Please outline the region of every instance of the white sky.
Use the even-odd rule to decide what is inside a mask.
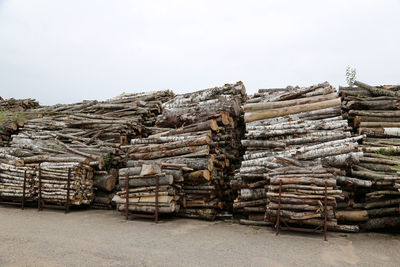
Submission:
[[[336,86],[345,84],[345,67],[349,65],[356,68],[358,79],[371,84],[400,84],[400,0],[393,0],[277,1],[232,1],[189,1],[58,1],[54,0],[16,1],[0,0],[0,97],[35,98],[43,104],[68,103],[88,99],[106,99],[124,92],[132,92],[171,89],[176,93],[188,92],[243,80],[249,94],[260,88],[283,87],[290,85],[307,85],[327,81]]]

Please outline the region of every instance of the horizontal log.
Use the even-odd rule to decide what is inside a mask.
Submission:
[[[339,96],[335,93],[330,93],[332,94],[317,96],[309,97],[290,100],[285,101],[271,102],[266,102],[247,104],[243,107],[245,112],[249,112],[261,110],[264,110],[280,108],[284,107],[293,106],[311,103],[319,102],[337,98]]]
[[[310,111],[338,106],[342,105],[341,104],[340,98],[314,103],[301,105],[288,107],[277,109],[271,109],[267,111],[260,112],[246,113],[244,118],[246,123],[249,122],[265,119],[283,116],[303,112]]]

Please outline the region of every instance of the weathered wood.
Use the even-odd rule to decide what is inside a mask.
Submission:
[[[154,177],[142,177],[144,178],[129,179],[129,186],[135,187],[148,186],[154,186],[156,183],[156,178]],[[162,185],[172,185],[174,181],[173,176],[171,175],[165,175],[161,177],[159,177],[159,184]],[[124,177],[120,177],[120,184],[125,184],[125,179]]]
[[[210,180],[210,171],[206,170],[200,170],[192,172],[191,172],[184,175],[184,179],[186,181],[184,182],[197,184],[206,182]]]
[[[375,218],[369,219],[363,226],[362,224],[362,229],[367,230],[381,229],[383,228],[396,227],[400,225],[400,217],[398,216],[394,216],[396,217],[389,217]]]
[[[115,188],[116,184],[117,176],[117,172],[115,169],[111,171],[110,174],[98,175],[94,175],[93,178],[93,185],[98,188],[107,191],[111,191]]]
[[[250,112],[260,110],[264,110],[280,108],[285,107],[298,105],[312,103],[329,100],[337,98],[339,96],[335,93],[332,93],[332,94],[316,96],[312,97],[302,98],[284,101],[272,102],[263,102],[259,103],[247,104],[243,107],[245,112]]]
[[[360,210],[358,211],[336,211],[336,218],[337,218],[339,222],[364,222],[369,220],[368,212],[365,210]]]
[[[265,119],[277,117],[304,112],[316,110],[324,108],[328,108],[338,106],[340,106],[341,103],[339,98],[336,99],[334,99],[321,102],[301,105],[295,106],[289,108],[271,109],[267,111],[248,113],[245,114],[245,122],[250,122]]]

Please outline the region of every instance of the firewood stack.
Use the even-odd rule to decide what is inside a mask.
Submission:
[[[165,164],[143,164],[139,167],[133,167],[123,168],[119,170],[119,178],[121,190],[116,193],[112,200],[117,206],[117,210],[121,211],[125,211],[126,205],[126,198],[127,194],[126,185],[126,179],[128,176],[129,182],[128,200],[129,204],[128,207],[129,211],[137,213],[149,213],[154,214],[156,207],[156,201],[158,201],[158,213],[165,214],[175,213],[179,211],[181,194],[180,195],[182,173],[181,169],[183,165],[178,166]],[[156,191],[158,190],[158,197],[156,200]],[[156,179],[158,179],[158,188],[157,187],[157,183]]]
[[[8,146],[11,139],[11,135],[16,134],[19,128],[23,127],[25,120],[32,116],[30,110],[39,107],[39,103],[37,101],[30,99],[15,99],[11,98],[6,100],[0,97],[0,146]]]
[[[0,163],[0,201],[16,201],[21,202],[23,194],[24,176],[26,170],[25,195],[26,200],[33,199],[34,193],[34,183],[35,169],[30,167],[18,166],[8,164],[4,163]]]
[[[93,190],[107,194],[111,199],[116,183],[117,173],[113,175],[113,167],[118,167],[120,159],[112,154],[118,146],[127,142],[131,139],[146,136],[152,131],[147,128],[153,127],[157,116],[161,111],[162,103],[170,99],[174,95],[169,90],[149,93],[125,94],[113,99],[101,102],[95,101],[85,101],[73,104],[49,106],[37,109],[36,118],[28,120],[18,134],[13,136],[10,147],[2,148],[0,152],[7,163],[36,167],[48,164],[63,166],[53,172],[60,172],[59,183],[64,183],[63,188],[65,189],[67,166],[80,165],[73,170],[73,179],[81,181],[80,188],[84,196],[74,197],[78,199],[71,204],[90,204],[94,198]],[[44,196],[50,194],[63,196],[61,190],[53,192],[44,192]],[[106,199],[97,198],[98,206],[102,203],[109,207]],[[88,177],[83,177],[82,172],[89,172]],[[54,199],[58,201],[57,197],[47,198]]]
[[[325,183],[327,187],[328,209],[328,229],[348,231],[357,231],[358,227],[337,225],[335,214],[336,201],[345,198],[336,183],[333,175],[345,173],[341,168],[356,163],[361,153],[357,152],[358,142],[363,136],[351,137],[347,123],[341,116],[341,103],[336,90],[326,82],[306,88],[290,87],[281,89],[261,90],[245,105],[246,139],[241,142],[247,149],[239,172],[236,176],[236,183],[241,186],[239,195],[234,204],[235,211],[247,213],[251,220],[260,220],[265,211],[265,217],[267,221],[275,222],[277,217],[279,188],[282,182],[282,188],[280,221],[290,224],[303,225],[323,225],[323,209],[322,201],[325,197]]]
[[[399,207],[400,201],[400,123],[400,86],[372,86],[356,81],[354,88],[340,88],[340,94],[342,98],[342,108],[356,134],[362,134],[367,136],[361,145],[364,155],[360,159],[360,163],[348,170],[346,176],[340,178],[348,197],[341,207],[342,211],[338,212],[338,218],[342,221],[360,225],[363,229],[370,230],[400,225],[400,211]]]
[[[209,185],[211,176],[210,174],[214,169],[213,161],[209,156],[210,149],[209,147],[212,141],[211,136],[211,130],[203,130],[205,131],[194,132],[173,136],[150,137],[143,139],[137,139],[131,140],[132,145],[126,146],[122,146],[121,149],[126,150],[127,160],[126,164],[127,168],[133,168],[137,174],[143,164],[161,164],[165,166],[169,166],[180,169],[166,171],[168,174],[173,175],[174,182],[182,184],[185,179],[186,196],[183,200],[183,205],[190,207],[197,205],[206,206],[193,214],[202,218],[215,219],[216,210],[211,207],[219,203],[215,197],[210,197],[210,195],[215,194],[216,188],[214,185]],[[124,184],[121,180],[125,178],[121,176],[121,170],[120,173],[120,187],[123,188]],[[190,192],[194,194],[196,198],[191,198]]]
[[[207,168],[185,173],[184,186],[185,201],[180,213],[181,216],[213,220],[221,210],[232,211],[233,193],[229,183],[234,177],[235,169],[239,168],[242,152],[240,141],[244,133],[243,113],[241,107],[247,96],[242,81],[235,84],[227,84],[222,87],[216,87],[178,96],[163,105],[163,113],[158,116],[156,126],[161,127],[179,128],[164,132],[153,136],[169,136],[196,135],[205,130],[210,131],[211,142],[206,145],[205,155],[194,155],[188,157],[205,160],[204,164]],[[207,163],[211,160],[211,164]]]
[[[41,164],[40,165],[40,169],[36,167],[35,184],[35,188],[37,193],[36,198],[40,197],[45,203],[49,203],[61,205],[65,205],[67,199],[68,183],[68,175],[69,169],[71,169],[69,189],[69,197],[71,205],[76,205],[89,204],[94,200],[93,185],[93,169],[87,165],[74,162],[64,163],[46,162]],[[39,179],[39,174],[41,178]]]
[[[130,139],[145,137],[151,133],[150,129],[155,123],[157,115],[161,113],[162,104],[172,98],[175,95],[170,91],[158,91],[156,92],[129,94],[123,94],[115,98],[105,101],[100,102],[96,101],[84,101],[79,103],[64,105],[57,105],[38,109],[39,112],[63,125],[63,128],[69,129],[68,136],[64,138],[80,141],[89,144],[95,143],[109,146],[112,144],[129,143]]]
[[[158,116],[156,126],[152,129],[154,134],[145,139],[137,139],[131,140],[131,145],[122,147],[121,152],[128,159],[127,166],[132,167],[137,167],[144,163],[182,164],[188,167],[182,169],[184,181],[183,188],[184,198],[179,215],[187,217],[198,218],[213,220],[222,209],[230,210],[233,201],[232,192],[228,183],[233,177],[235,168],[239,168],[241,152],[240,139],[244,131],[242,119],[241,105],[246,96],[243,84],[239,82],[235,84],[231,84],[177,96],[173,99],[163,104],[163,113]]]

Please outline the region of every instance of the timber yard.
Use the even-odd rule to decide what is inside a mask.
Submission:
[[[335,265],[358,264],[374,266],[380,264],[396,266],[399,241],[400,167],[400,115],[399,111],[400,85],[373,86],[357,81],[350,87],[334,87],[326,82],[305,87],[289,86],[283,88],[261,89],[256,94],[248,95],[244,84],[240,81],[187,94],[176,94],[170,90],[121,95],[105,101],[90,100],[76,103],[43,106],[33,99],[1,99],[2,118],[0,132],[0,197],[1,239],[6,241],[0,247],[0,265],[23,265],[24,261],[36,265],[158,265],[162,266],[213,265]]]

